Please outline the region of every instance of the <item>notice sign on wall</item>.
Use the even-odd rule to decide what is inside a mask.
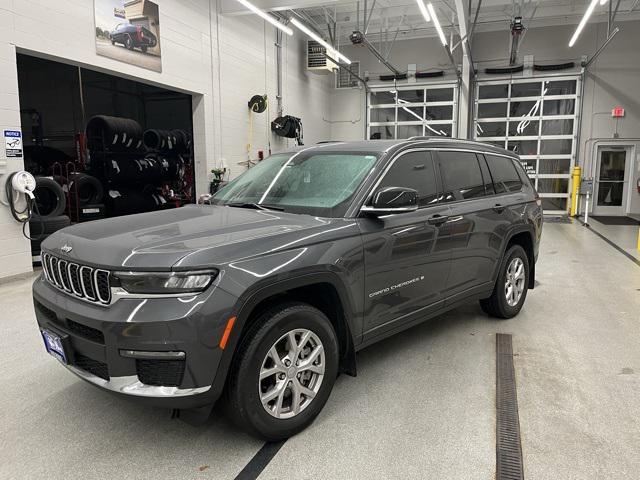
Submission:
[[[6,157],[22,157],[22,138],[21,131],[9,130],[4,130],[5,148],[6,153]]]

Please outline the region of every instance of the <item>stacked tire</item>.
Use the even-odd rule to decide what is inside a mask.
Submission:
[[[69,177],[67,186],[70,199],[70,215],[75,221],[82,222],[104,218],[105,212],[105,206],[103,202],[103,185],[96,177],[83,173],[74,173]]]
[[[34,191],[36,209],[32,218],[29,224],[30,230],[32,255],[36,256],[40,254],[40,248],[41,242],[51,234],[69,225],[71,220],[64,213],[66,206],[66,197],[62,186],[55,180],[51,177],[36,177],[36,187]]]
[[[91,118],[88,122],[86,128],[87,144],[89,149],[93,151],[110,151],[114,152],[133,151],[139,151],[143,145],[143,130],[139,123],[132,119],[102,115],[98,115]]]

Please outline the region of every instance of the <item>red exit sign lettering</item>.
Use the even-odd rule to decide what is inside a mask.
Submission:
[[[623,107],[617,106],[612,109],[612,117],[617,118],[619,118],[624,117],[625,113],[625,109]]]

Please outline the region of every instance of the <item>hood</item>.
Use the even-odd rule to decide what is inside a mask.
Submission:
[[[335,230],[334,224],[345,224],[345,219],[328,219],[274,211],[203,205],[191,205],[176,209],[127,216],[77,224],[54,233],[42,242],[42,248],[56,255],[71,259],[81,263],[113,269],[138,269],[161,270],[195,268],[219,265],[271,251],[300,246],[300,241],[311,235],[315,237],[326,230],[331,231]]]

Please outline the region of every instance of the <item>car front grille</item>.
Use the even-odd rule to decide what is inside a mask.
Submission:
[[[143,384],[155,386],[179,386],[181,385],[185,367],[185,360],[159,360],[137,359],[136,364],[137,374],[139,379]]]
[[[50,284],[67,293],[91,302],[105,305],[111,303],[111,290],[109,284],[110,272],[105,270],[78,264],[52,255],[48,253],[43,253],[42,258],[42,263],[45,277]]]

